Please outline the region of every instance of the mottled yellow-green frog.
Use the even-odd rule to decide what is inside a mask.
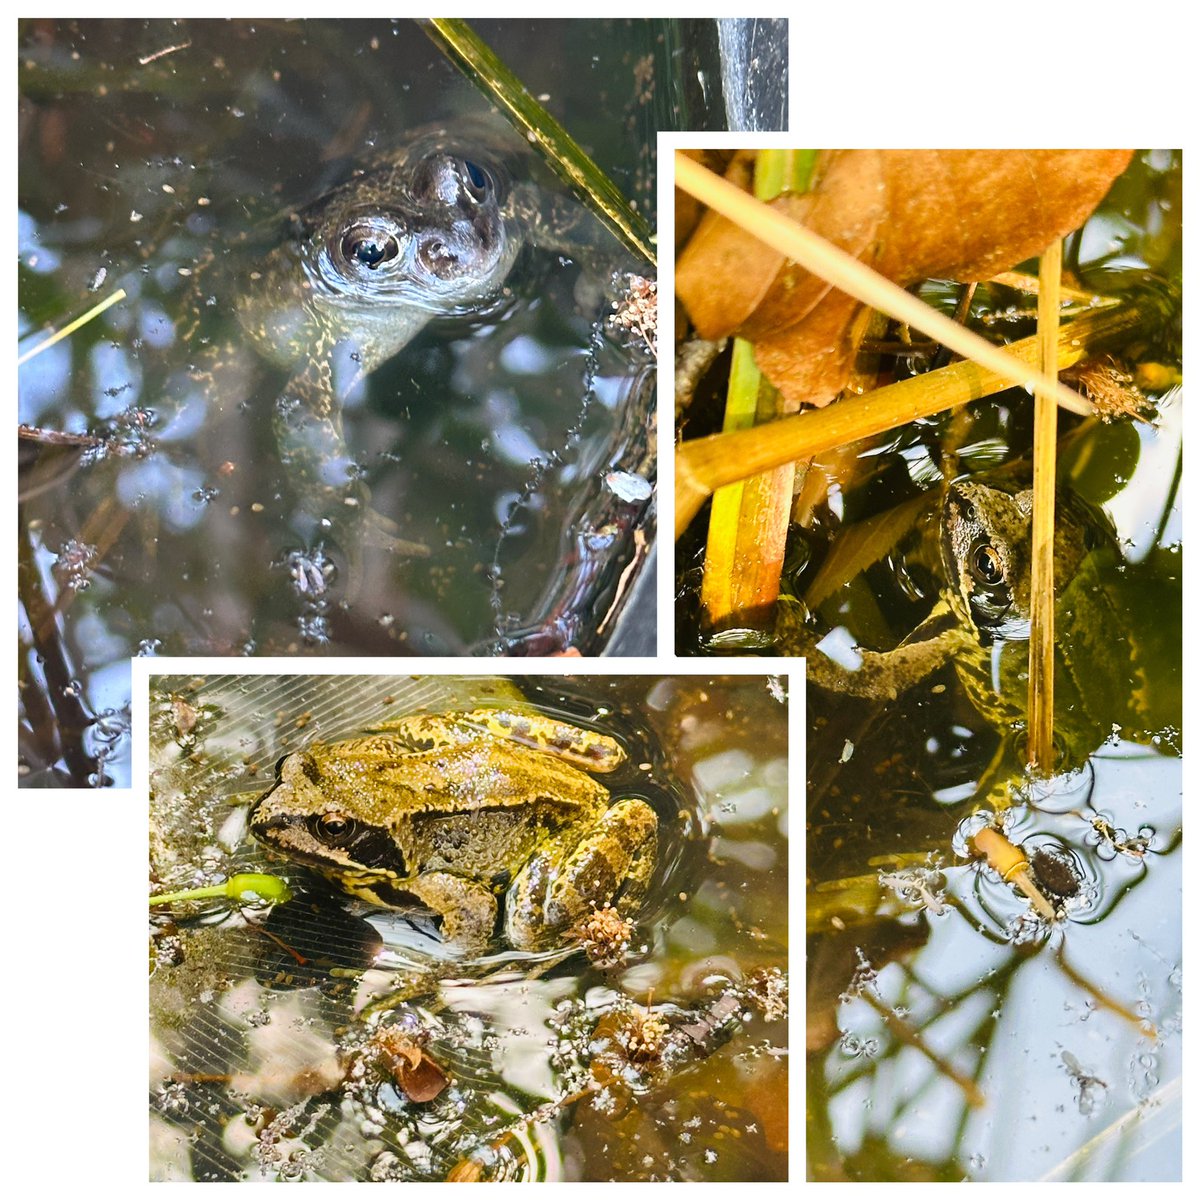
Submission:
[[[616,769],[626,756],[615,739],[538,714],[504,709],[481,709],[459,713],[409,716],[380,724],[359,738],[310,746],[281,760],[276,785],[258,801],[250,817],[250,832],[271,850],[313,868],[361,900],[386,908],[426,907],[440,918],[442,939],[467,952],[479,952],[495,933],[500,895],[505,895],[503,927],[508,944],[523,950],[547,944],[595,907],[620,900],[623,910],[640,904],[655,865],[658,820],[651,806],[636,797],[617,800],[592,775]]]
[[[894,700],[950,660],[973,706],[997,728],[1009,730],[1026,717],[1032,489],[1008,468],[951,482],[944,494],[938,526],[943,587],[930,616],[895,649],[880,651],[855,649],[852,664],[835,662],[820,650],[797,601],[783,603],[777,621],[777,640],[784,653],[807,654],[808,681],[828,690],[880,700]],[[1058,495],[1054,550],[1055,604],[1055,731],[1066,756],[1063,765],[1075,765],[1115,732],[1144,743],[1161,730],[1179,724],[1178,650],[1170,647],[1178,628],[1178,590],[1160,590],[1155,618],[1145,627],[1147,581],[1122,561],[1108,517],[1065,488]],[[1150,680],[1153,662],[1159,674]]]

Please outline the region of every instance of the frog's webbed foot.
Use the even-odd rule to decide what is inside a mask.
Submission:
[[[582,837],[556,869],[551,851],[534,855],[516,877],[506,900],[505,932],[512,946],[521,949],[534,948],[549,934],[561,932],[592,910],[621,898],[635,909],[645,894],[654,868],[657,850],[657,817],[649,805],[634,797],[614,803]]]
[[[441,918],[441,933],[444,941],[472,953],[480,951],[486,946],[494,931],[498,907],[495,897],[482,885],[469,879],[443,872],[428,872],[404,884],[404,891],[410,893]]]
[[[953,620],[938,610],[904,643],[890,651],[880,652],[855,647],[849,652],[856,665],[847,666],[836,661],[819,648],[820,637],[804,623],[805,607],[793,598],[782,598],[779,604],[776,621],[776,643],[783,653],[805,657],[807,681],[828,691],[870,699],[893,700],[929,675],[967,645],[967,637]]]

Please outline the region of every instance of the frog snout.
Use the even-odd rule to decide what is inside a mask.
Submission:
[[[419,237],[415,254],[419,262],[430,274],[443,279],[449,278],[456,273],[459,262],[459,254],[442,235],[434,233]]]

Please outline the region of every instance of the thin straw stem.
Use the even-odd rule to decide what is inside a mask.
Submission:
[[[682,533],[710,493],[719,486],[765,471],[786,462],[806,458],[1007,389],[1009,380],[968,360],[854,397],[846,397],[832,404],[750,429],[712,435],[683,443],[676,452],[676,536]],[[1136,305],[1082,317],[1059,330],[1057,367],[1062,370],[1095,353],[1098,348],[1119,340],[1141,324],[1144,314]],[[1005,354],[1035,362],[1039,347],[1035,336],[1010,344]]]
[[[933,308],[797,222],[757,200],[677,150],[675,157],[676,185],[779,252],[864,303],[920,330],[936,341],[1009,380],[1010,384],[1032,389],[1036,383],[1045,386],[1061,405],[1082,415],[1093,415],[1094,409],[1082,397],[1052,378],[1042,375]]]
[[[127,294],[123,287],[119,289],[79,317],[34,346],[18,357],[16,365],[20,366],[53,345],[67,337],[112,306],[125,298]]]
[[[1039,385],[1034,398],[1034,450],[1028,715],[1029,724],[1028,751],[1030,766],[1047,773],[1053,769],[1054,601],[1054,526],[1057,410],[1053,394]],[[1056,379],[1060,280],[1062,264],[1062,243],[1058,240],[1045,250],[1039,268],[1038,338],[1041,370],[1045,376]]]

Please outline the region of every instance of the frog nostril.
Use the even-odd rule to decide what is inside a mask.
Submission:
[[[422,265],[431,273],[440,278],[449,277],[458,265],[458,256],[443,239],[436,237],[428,237],[421,242],[418,249],[418,257]]]

